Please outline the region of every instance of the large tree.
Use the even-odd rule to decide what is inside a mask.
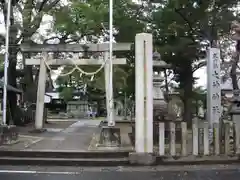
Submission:
[[[36,42],[33,36],[39,33],[39,29],[42,22],[44,16],[50,13],[54,8],[58,8],[60,4],[60,0],[44,0],[40,1],[34,0],[25,0],[21,1],[17,0],[12,1],[10,20],[10,27],[9,50],[9,56],[8,79],[8,83],[13,86],[17,88],[17,83],[16,81],[17,77],[16,68],[17,64],[18,54],[21,53],[20,48],[19,49],[21,43],[34,43]],[[29,54],[23,54],[24,76],[24,80],[25,86],[24,91],[28,95],[24,97],[36,97],[36,84],[33,79],[33,72],[31,66],[25,66],[24,59],[31,56]],[[19,122],[15,112],[16,110],[16,95],[10,91],[8,94],[8,104],[10,108],[10,114],[13,119],[15,124],[18,124]],[[4,20],[6,25],[7,9],[7,4],[3,1],[1,1],[1,9],[3,10]],[[5,36],[1,36],[0,44],[3,45],[5,40]],[[32,89],[34,91],[28,91]]]
[[[157,10],[153,14],[153,19],[152,28],[155,38],[155,43],[161,53],[164,60],[173,65],[173,67],[176,79],[180,84],[180,88],[183,89],[182,99],[184,103],[184,115],[183,119],[191,123],[191,106],[193,93],[192,92],[194,80],[193,72],[207,63],[199,60],[206,57],[206,48],[216,46],[216,42],[220,40],[229,33],[229,23],[236,18],[233,13],[233,8],[237,6],[238,0],[232,0],[227,1],[213,0],[206,1],[192,0],[188,1],[184,0],[171,0],[169,1],[157,1],[159,2]]]
[[[65,14],[61,12],[61,15],[56,14],[56,28],[62,36],[77,42],[83,39],[88,42],[95,43],[100,42],[99,39],[108,41],[109,32],[108,31],[109,22],[108,11],[109,5],[107,0],[91,0],[91,1],[75,4],[72,5],[64,10]],[[137,5],[130,1],[126,0],[122,0],[114,2],[114,17],[113,24],[115,32],[114,36],[116,42],[134,42],[135,34],[143,31],[144,27],[145,27],[144,22],[140,21],[143,16],[142,6]],[[134,92],[134,66],[133,62],[134,56],[133,51],[128,52],[120,52],[114,55],[127,58],[127,66],[114,66],[114,90],[116,96],[120,90],[126,92],[130,97]],[[61,86],[69,86],[70,79],[77,79],[77,83],[71,85],[76,86],[82,86],[82,84],[88,84],[88,91],[93,90],[104,92],[105,91],[104,72],[102,71],[96,75],[92,82],[90,81],[91,77],[87,78],[86,76],[79,77],[79,71],[65,77],[59,77],[57,82],[60,86],[59,91],[63,90]],[[82,68],[87,71],[94,71],[100,67],[88,66]],[[69,72],[69,67],[65,67],[63,72]]]

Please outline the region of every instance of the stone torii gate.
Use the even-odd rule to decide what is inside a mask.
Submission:
[[[102,65],[105,61],[107,57],[107,60],[104,69],[105,71],[106,97],[108,120],[108,122],[113,121],[111,122],[113,126],[115,125],[113,108],[112,110],[113,104],[113,97],[109,97],[114,93],[109,92],[114,90],[110,87],[109,87],[108,83],[111,78],[112,74],[110,74],[110,68],[108,58],[109,60],[109,43],[105,43],[101,44],[83,44],[85,45],[77,44],[44,44],[36,44],[32,45],[25,44],[21,45],[21,49],[23,53],[29,52],[36,53],[42,52],[44,56],[40,59],[26,59],[26,65],[40,65],[38,85],[37,95],[36,110],[35,125],[35,129],[41,131],[43,128],[43,117],[44,101],[44,97],[46,81],[47,68],[45,64],[46,61],[49,66],[54,65],[74,65],[72,61],[68,59],[55,59],[49,58],[48,53],[53,52],[53,53],[62,52],[80,53],[91,52],[95,53],[100,52],[104,53],[104,59],[94,59],[96,58],[88,59],[84,59],[74,58],[72,59],[76,65]],[[131,47],[131,43],[113,43],[113,51],[128,51]],[[113,64],[126,64],[126,58],[118,58],[120,59],[113,58]]]

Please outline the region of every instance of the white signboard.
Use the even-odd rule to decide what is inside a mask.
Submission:
[[[222,110],[221,103],[221,90],[220,65],[220,49],[216,48],[211,48],[208,50],[207,65],[207,113],[208,121],[211,127],[213,123],[219,123],[219,118],[220,120]]]
[[[45,95],[44,98],[44,103],[50,103],[51,101],[51,96],[49,96]]]

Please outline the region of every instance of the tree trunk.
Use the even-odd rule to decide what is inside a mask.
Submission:
[[[166,94],[165,92],[166,97],[166,101],[169,102],[169,87],[167,77],[168,79],[166,68],[164,71],[164,76],[165,86],[165,90]]]
[[[184,91],[183,100],[184,107],[183,120],[187,122],[189,128],[190,126],[191,128],[192,122],[192,101],[191,103],[192,99],[191,97],[192,91],[192,81],[189,80],[184,87]]]
[[[234,56],[234,60],[232,66],[230,74],[232,81],[233,90],[239,89],[238,85],[238,81],[236,72],[238,67],[238,64],[240,56],[240,41],[237,41],[236,48],[236,56]]]
[[[9,55],[8,59],[9,63],[8,70],[8,84],[12,86],[17,88],[16,76],[16,72],[17,56],[18,48],[16,40],[17,31],[16,27],[13,26],[14,24],[13,8],[11,8],[10,20],[9,37],[9,47],[8,51]],[[19,123],[20,118],[16,118],[19,116],[16,114],[17,104],[17,97],[15,92],[9,91],[8,90],[7,97],[7,124],[9,124],[11,119],[15,125],[18,125]],[[5,5],[4,10],[4,17],[5,23],[6,25],[7,15],[7,8]]]
[[[36,84],[37,78],[35,82],[33,78],[33,73],[32,66],[26,66],[24,62],[24,100],[29,102],[34,103],[36,102],[37,88]],[[25,53],[23,55],[23,59],[29,58],[30,56],[29,54]]]
[[[47,82],[46,91],[52,91],[54,88],[53,81],[51,77],[51,73],[49,69],[47,71],[48,77]]]
[[[237,69],[237,65],[239,61],[239,52],[235,58],[234,56],[234,60],[232,65],[230,74],[232,82],[233,90],[239,89],[238,85],[237,74],[236,73]]]
[[[184,83],[182,83],[182,87],[184,92],[183,94],[182,101],[183,99],[184,109],[183,116],[183,120],[187,122],[188,127],[191,127],[192,123],[192,96],[193,80],[193,76],[191,63],[189,63],[189,65],[185,67],[184,71],[182,75],[182,80],[183,78]]]
[[[16,68],[17,56],[16,47],[9,47],[9,59],[8,76],[8,84],[14,87],[17,87],[16,78]],[[16,93],[11,91],[8,91],[7,95],[8,103],[7,101],[8,110],[7,123],[9,124],[11,119],[12,120],[15,125],[18,125],[19,124],[18,119],[14,116],[16,115],[17,101]]]

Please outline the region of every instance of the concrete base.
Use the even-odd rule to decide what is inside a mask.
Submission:
[[[121,145],[121,141],[120,128],[114,127],[103,126],[101,129],[100,137],[98,147],[119,147]]]
[[[133,153],[129,153],[129,160],[131,164],[140,165],[155,165],[156,163],[156,158],[153,154],[149,153],[141,153],[131,152]]]
[[[9,125],[0,125],[0,145],[4,145],[11,144],[17,141],[18,139],[18,131],[16,126],[12,125],[8,126]]]

